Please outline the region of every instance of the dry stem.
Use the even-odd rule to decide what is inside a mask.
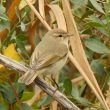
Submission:
[[[38,86],[48,94],[51,96],[57,101],[64,106],[64,107],[69,109],[70,110],[81,110],[79,108],[68,99],[60,92],[54,88],[54,87],[50,85],[46,82],[38,77],[35,79],[36,86],[37,85]],[[16,70],[21,73],[23,74],[24,73],[28,70],[28,68],[21,64],[15,61],[10,59],[7,57],[3,55],[0,55],[0,60],[1,64],[2,64],[12,69]]]

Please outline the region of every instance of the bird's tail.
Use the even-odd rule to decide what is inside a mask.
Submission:
[[[19,78],[18,81],[19,83],[23,83],[27,85],[31,84],[39,74],[39,72],[34,73],[36,72],[27,71],[24,75]]]

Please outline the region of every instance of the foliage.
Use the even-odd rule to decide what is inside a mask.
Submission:
[[[70,0],[71,6],[71,12],[72,12],[79,31],[85,52],[91,67],[95,74],[99,84],[102,89],[104,94],[106,94],[106,98],[110,101],[109,96],[110,92],[109,84],[110,86],[110,65],[109,67],[110,61],[110,5],[110,0],[107,1],[103,0]],[[30,57],[35,47],[40,41],[42,37],[47,31],[35,16],[31,10],[29,6],[24,3],[18,4],[15,6],[11,5],[17,0],[12,0],[12,4],[9,0],[5,1],[1,0],[0,9],[0,52],[5,55],[23,64],[28,65],[29,63]],[[2,65],[0,65],[0,103],[0,110],[20,110],[18,109],[25,110],[37,110],[42,108],[47,109],[51,109],[51,105],[54,99],[43,92],[40,97],[40,93],[38,100],[33,103],[32,106],[27,106],[29,105],[21,103],[31,98],[34,94],[32,86],[25,87],[25,85],[16,83],[19,77],[18,74],[19,73],[12,70],[11,71]],[[71,66],[70,61],[62,70],[60,75],[58,84],[59,88],[58,89],[63,93],[73,102],[79,107],[85,110],[103,110],[102,107],[96,99],[90,89],[86,84],[84,80],[81,80],[74,82],[74,79],[80,75],[80,74],[75,67]],[[43,3],[38,6],[35,5],[44,19],[53,27],[57,27],[58,26],[57,22],[54,18],[53,14],[49,11],[50,7],[48,6],[43,9]],[[60,7],[63,12],[62,7],[61,0],[50,0],[49,5],[51,3]],[[17,7],[12,10],[15,10],[14,20],[9,17],[8,13],[12,7]],[[34,4],[35,4],[35,0],[28,0]],[[12,12],[9,16],[13,16]],[[55,15],[56,19],[59,16]],[[59,103],[58,107],[61,108]],[[41,3],[40,0],[37,1]],[[47,13],[42,13],[45,11]],[[53,10],[54,9],[56,11],[54,6]],[[8,78],[5,77],[8,76]],[[110,103],[109,104],[110,107]]]
[[[8,24],[10,24],[8,18],[6,14],[6,10],[0,3],[0,31],[1,31],[6,28],[7,28],[8,30],[10,25]]]

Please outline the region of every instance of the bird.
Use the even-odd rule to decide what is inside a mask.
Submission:
[[[48,74],[55,74],[59,73],[62,68],[63,68],[67,61],[68,57],[69,47],[68,43],[69,41],[69,37],[70,35],[68,33],[61,29],[57,28],[55,29],[53,29],[47,32],[44,36],[40,42],[36,47],[30,59],[30,64],[28,69],[27,72],[22,75],[18,80],[19,83],[23,83],[27,85],[28,85],[34,82],[35,78],[41,74],[47,75]]]

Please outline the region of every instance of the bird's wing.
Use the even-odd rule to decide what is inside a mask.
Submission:
[[[52,64],[53,64],[60,60],[62,57],[57,56],[59,55],[48,54],[50,55],[46,56],[41,60],[35,61],[38,63],[36,64],[31,66],[31,69],[33,70],[28,70],[23,76],[19,78],[18,82],[23,83],[25,83],[27,85],[31,84],[34,80],[41,72],[38,71],[43,70],[43,68],[45,68]]]
[[[48,55],[41,59],[34,59],[36,62],[37,63],[31,66],[33,68],[31,69],[39,70],[49,66],[50,65],[54,64],[55,63],[65,56],[66,54],[63,56],[62,57],[54,54],[48,54]]]
[[[31,71],[29,69],[19,80],[20,83],[24,83],[28,85],[29,84],[31,84],[38,75],[42,73],[41,71],[44,71],[46,67],[47,67],[55,63],[61,59],[65,56],[67,55],[68,51],[68,49],[66,45],[60,45],[62,46],[55,44],[52,45],[56,45],[58,46],[54,49],[51,45],[51,47],[44,48],[45,45],[48,45],[47,44],[43,45],[43,47],[41,44],[40,48],[38,48],[39,46],[36,47],[32,55],[30,63]],[[48,46],[50,46],[49,44]]]
[[[30,63],[30,67],[31,67],[36,70],[38,70],[42,68],[44,68],[55,63],[56,62],[60,59],[64,57],[68,52],[68,47],[67,46],[62,44],[63,45],[59,45],[57,43],[53,44],[53,45],[57,45],[56,46],[55,50],[54,47],[53,48],[51,43],[51,47],[48,43],[47,47],[48,46],[50,47],[44,48],[45,47],[40,48],[43,50],[41,51],[38,47],[40,46],[36,47],[36,48],[32,55]]]

